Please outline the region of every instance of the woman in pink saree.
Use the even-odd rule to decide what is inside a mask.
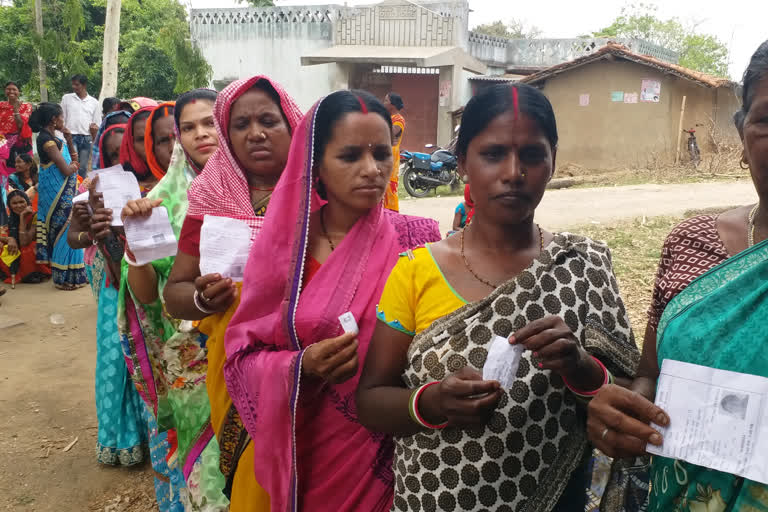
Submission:
[[[400,252],[440,237],[436,221],[384,212],[382,202],[392,165],[390,116],[381,103],[368,93],[339,91],[318,102],[294,132],[288,163],[272,197],[261,235],[254,241],[244,279],[241,303],[227,330],[225,376],[229,392],[254,443],[255,477],[270,495],[272,511],[385,511],[391,507],[393,492],[391,438],[368,431],[358,422],[354,397],[359,374],[376,321],[376,305],[387,277]],[[356,320],[360,333],[343,334],[338,317],[350,311]]]

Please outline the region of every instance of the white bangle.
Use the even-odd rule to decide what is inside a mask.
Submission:
[[[142,267],[146,265],[147,264],[141,265],[137,264],[135,261],[130,258],[127,252],[124,252],[124,259],[130,266],[137,267]]]
[[[199,311],[207,315],[217,314],[217,311],[212,310],[207,308],[203,303],[203,299],[200,294],[198,290],[195,290],[193,297],[194,304]]]

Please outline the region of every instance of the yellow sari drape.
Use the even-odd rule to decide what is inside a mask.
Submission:
[[[224,338],[226,329],[239,304],[240,283],[238,283],[238,297],[230,308],[225,313],[213,315],[203,320],[198,329],[208,336],[207,344],[208,352],[208,372],[206,382],[211,408],[211,423],[220,445],[223,458],[226,447],[221,445],[221,435],[226,422],[231,420],[230,411],[233,404],[226,387],[223,370],[226,357]],[[250,440],[240,456],[235,472],[232,486],[230,512],[270,512],[269,496],[256,480],[254,474],[254,455],[253,444]]]

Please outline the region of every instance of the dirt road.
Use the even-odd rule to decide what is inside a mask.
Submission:
[[[593,222],[605,223],[616,220],[646,216],[679,215],[688,210],[706,207],[723,207],[746,204],[756,201],[757,197],[751,181],[669,185],[641,185],[604,188],[595,188],[556,190],[547,191],[536,213],[536,219],[544,227],[551,230],[560,230]],[[402,213],[433,218],[439,220],[442,234],[451,229],[455,208],[462,199],[458,197],[444,197],[406,200],[400,202]]]
[[[94,389],[96,306],[89,287],[72,292],[56,291],[50,283],[35,285],[21,285],[0,298],[0,462],[0,510],[47,512],[122,511],[141,512],[155,510],[152,483],[151,468],[144,466],[134,469],[114,469],[97,465],[95,456],[96,428]],[[52,314],[64,315],[65,323],[59,327],[49,320]],[[62,451],[77,437],[77,442],[67,451]]]

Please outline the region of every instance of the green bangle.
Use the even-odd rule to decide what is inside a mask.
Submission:
[[[421,426],[421,423],[416,416],[415,411],[415,403],[416,397],[420,389],[420,387],[413,390],[410,396],[409,401],[409,414],[413,422]]]

